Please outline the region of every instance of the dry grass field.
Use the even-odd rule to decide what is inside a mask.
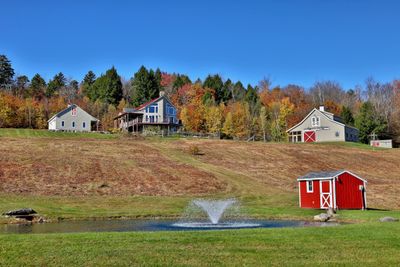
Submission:
[[[400,150],[373,150],[366,146],[342,144],[302,144],[252,143],[217,140],[183,139],[167,139],[151,138],[141,140],[123,137],[110,139],[54,137],[22,137],[2,136],[0,140],[0,193],[27,196],[167,196],[232,195],[239,197],[281,194],[294,206],[297,193],[296,177],[310,171],[343,169],[347,169],[368,179],[368,201],[371,208],[400,209],[400,195],[398,191],[400,184]],[[199,146],[202,155],[194,156],[189,153],[190,146]]]

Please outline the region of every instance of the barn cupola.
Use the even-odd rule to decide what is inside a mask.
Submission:
[[[323,112],[325,112],[325,108],[322,104],[320,107],[319,105],[319,110]]]

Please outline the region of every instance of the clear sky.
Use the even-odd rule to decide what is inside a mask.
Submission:
[[[16,72],[31,77],[38,72],[47,80],[61,70],[66,76],[80,81],[88,70],[92,70],[98,75],[114,65],[122,77],[130,78],[141,65],[153,68],[159,67],[163,71],[188,74],[192,79],[203,78],[210,73],[217,73],[226,78],[254,84],[264,77],[270,77],[274,85],[298,84],[309,87],[317,80],[335,79],[347,89],[362,83],[369,75],[380,81],[389,81],[400,76],[400,1],[334,0],[226,1],[191,0],[172,1],[93,1],[76,0],[40,1],[0,0],[0,54],[6,54],[11,61]]]

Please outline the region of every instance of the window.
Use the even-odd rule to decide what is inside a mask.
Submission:
[[[72,127],[75,128],[75,122],[72,122]]]
[[[147,108],[146,107],[146,112],[151,113],[158,113],[158,105],[156,104],[154,104],[152,105]]]
[[[289,142],[294,142],[292,143],[298,142],[302,142],[302,132],[300,131],[294,131],[289,133]]]
[[[314,116],[311,118],[311,126],[314,127],[319,127],[320,125],[320,117]]]
[[[313,181],[306,181],[307,191],[307,193],[312,193],[313,191]]]
[[[72,108],[71,114],[73,115],[71,116],[76,116],[77,114],[77,109],[76,108]]]
[[[61,123],[62,128],[63,127],[65,126],[65,122],[63,120]]]
[[[340,134],[337,130],[335,133],[335,137],[339,137],[340,135]]]
[[[176,111],[174,107],[168,104],[167,105],[167,113],[170,115],[176,115]]]
[[[146,115],[146,117],[145,121],[148,122],[148,115]]]
[[[149,116],[150,118],[150,123],[154,123],[154,116]]]
[[[86,122],[83,122],[82,127],[85,128],[86,128]]]

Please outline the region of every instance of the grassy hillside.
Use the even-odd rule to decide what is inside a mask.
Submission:
[[[0,129],[0,197],[0,211],[27,206],[31,206],[50,218],[125,217],[170,216],[178,216],[190,199],[197,197],[238,197],[243,201],[246,212],[256,217],[283,218],[307,218],[319,211],[298,209],[298,201],[296,177],[309,171],[339,169],[348,169],[368,179],[368,202],[370,207],[381,209],[400,209],[400,194],[395,190],[400,184],[400,154],[399,150],[373,150],[366,146],[340,143],[326,144],[300,144],[252,143],[216,140],[182,139],[162,139],[158,138],[138,139],[119,136],[111,136],[107,139],[99,138],[100,134],[49,133],[44,131],[24,130]],[[349,219],[365,218],[375,218],[380,215],[354,215],[358,212],[344,212]],[[202,155],[194,156],[189,153],[189,148],[194,145],[200,148]],[[48,138],[47,134],[55,134],[54,138]]]

